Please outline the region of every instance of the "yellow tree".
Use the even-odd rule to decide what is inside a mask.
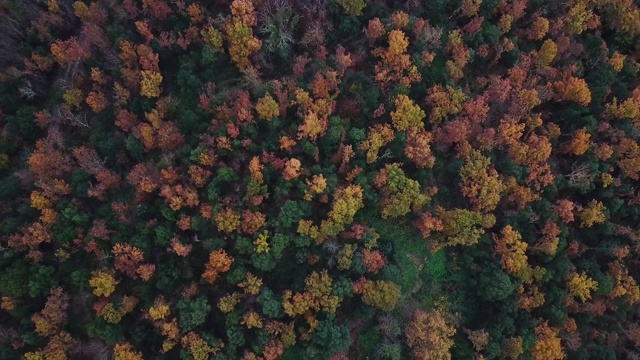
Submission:
[[[558,49],[556,44],[552,40],[548,39],[542,45],[540,49],[537,53],[535,60],[539,65],[546,66],[550,65],[552,61],[553,61],[557,54]]]
[[[420,184],[415,180],[408,178],[405,173],[396,162],[393,164],[387,164],[386,167],[379,172],[374,182],[375,186],[381,189],[382,194],[381,207],[381,214],[383,218],[404,216],[411,211],[417,211],[430,200],[430,194],[423,193]]]
[[[457,209],[447,210],[441,207],[437,207],[437,212],[442,225],[442,238],[434,242],[431,246],[432,250],[436,251],[445,246],[465,245],[469,246],[478,243],[480,238],[485,232],[484,228],[488,228],[493,226],[495,222],[495,217],[488,214],[483,216],[480,212],[456,208]]]
[[[363,200],[363,189],[358,185],[349,185],[346,187],[337,189],[335,192],[332,207],[328,215],[328,219],[322,221],[320,228],[320,237],[316,240],[322,242],[326,236],[336,236],[340,231],[344,230],[345,226],[353,222],[355,214],[364,207]]]
[[[214,217],[218,230],[227,234],[237,230],[241,225],[241,217],[233,210],[229,208],[225,208],[225,209],[217,213]]]
[[[445,317],[437,310],[432,310],[428,312],[420,310],[416,310],[412,320],[408,325],[405,331],[407,343],[412,350],[412,358],[422,360],[426,359],[433,360],[447,360],[451,359],[450,349],[454,346],[454,342],[453,337],[456,333],[456,329],[448,323]]]
[[[142,70],[140,73],[141,78],[140,83],[140,95],[151,98],[155,97],[159,97],[161,92],[160,85],[163,79],[162,75],[158,72]]]
[[[565,358],[565,355],[562,350],[561,340],[556,329],[551,328],[546,322],[541,322],[535,329],[536,341],[531,351],[531,353],[535,360],[560,360]]]
[[[495,209],[501,198],[501,193],[507,188],[500,179],[496,170],[490,166],[491,162],[489,158],[484,156],[477,150],[473,150],[464,165],[458,170],[462,179],[460,186],[463,196],[469,198],[474,210],[484,212],[489,212]]]
[[[416,66],[412,63],[409,55],[407,51],[409,45],[409,41],[405,34],[402,30],[393,30],[389,33],[388,42],[389,45],[387,49],[378,49],[374,50],[374,55],[378,56],[381,60],[375,65],[376,81],[384,86],[392,82],[397,82],[408,89],[412,83],[421,81],[421,76]]]
[[[502,262],[502,267],[510,274],[520,278],[525,279],[529,276],[531,270],[528,264],[528,259],[525,253],[527,247],[527,243],[523,241],[520,233],[512,228],[509,224],[501,230],[501,236],[494,235],[495,251],[501,256]]]
[[[304,292],[293,295],[291,291],[287,290],[283,292],[283,307],[286,314],[293,317],[293,316],[305,314],[308,310],[325,311],[334,314],[341,300],[338,296],[332,294],[332,280],[327,271],[323,269],[322,273],[314,272],[306,278]]]
[[[278,104],[269,93],[266,93],[265,96],[259,99],[256,104],[256,110],[260,119],[268,121],[278,116],[279,116],[279,106]]]
[[[591,135],[588,133],[586,128],[581,128],[575,132],[571,140],[564,144],[563,144],[561,148],[563,152],[568,153],[575,155],[582,155],[588,150],[591,145],[590,140]]]
[[[354,293],[361,294],[364,303],[378,308],[385,311],[392,311],[400,297],[400,289],[395,283],[383,280],[378,280],[372,281],[363,277],[354,284]]]
[[[234,0],[231,5],[232,15],[228,21],[224,28],[229,42],[229,55],[240,71],[246,71],[252,67],[249,57],[261,49],[262,42],[257,38],[253,34],[252,26],[256,25],[257,20],[254,8],[251,0]]]
[[[143,360],[142,352],[136,352],[134,348],[128,343],[124,342],[125,343],[120,343],[115,345],[113,350],[113,354],[114,360]]]
[[[606,219],[604,212],[606,208],[603,203],[594,199],[589,204],[579,215],[581,222],[580,227],[590,227],[597,223],[604,223]]]
[[[100,270],[92,273],[93,277],[89,280],[89,284],[93,289],[93,294],[97,296],[102,296],[107,297],[113,293],[118,282],[110,273],[106,271]]]
[[[583,302],[590,299],[592,291],[597,290],[598,286],[598,282],[589,277],[584,273],[572,272],[567,281],[567,287],[571,295],[578,298]]]
[[[391,112],[391,120],[396,130],[401,131],[405,131],[411,128],[417,128],[421,129],[425,127],[422,121],[426,116],[425,112],[406,95],[398,95],[394,101],[397,110]]]
[[[299,140],[305,137],[309,138],[311,141],[315,142],[319,136],[322,136],[327,131],[328,125],[328,120],[324,118],[319,118],[315,112],[309,111],[304,117],[304,122],[298,128],[298,132],[297,136],[298,140]]]
[[[360,149],[366,151],[366,155],[367,163],[372,163],[376,161],[378,157],[378,153],[381,148],[392,141],[393,141],[394,137],[394,133],[392,128],[387,124],[377,124],[370,129],[367,139],[362,142],[359,146]]]
[[[591,93],[585,80],[571,76],[565,81],[558,81],[554,83],[555,91],[556,89],[556,99],[559,101],[572,101],[586,107],[591,101]]]
[[[341,5],[343,8],[344,12],[352,16],[358,16],[362,15],[362,11],[366,6],[366,2],[363,0],[338,0],[337,3]]]

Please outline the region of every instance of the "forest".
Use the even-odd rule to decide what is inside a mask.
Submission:
[[[0,0],[0,360],[112,360],[173,359],[187,360],[516,359],[640,360],[640,46],[640,3],[628,0]]]

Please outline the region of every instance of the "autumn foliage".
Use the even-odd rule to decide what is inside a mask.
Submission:
[[[333,359],[640,359],[638,262],[640,206],[640,4],[630,0],[529,1],[525,0],[396,1],[192,0],[29,1],[7,0],[0,7],[0,359]]]

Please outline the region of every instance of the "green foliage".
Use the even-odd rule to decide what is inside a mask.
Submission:
[[[179,316],[179,322],[180,328],[186,331],[190,331],[203,324],[204,324],[211,308],[207,301],[206,297],[202,296],[193,299],[184,298],[177,303],[177,308]]]

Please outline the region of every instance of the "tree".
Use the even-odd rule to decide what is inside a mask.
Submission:
[[[231,5],[232,16],[227,21],[224,27],[229,43],[229,55],[240,71],[247,71],[253,67],[248,57],[260,50],[262,42],[254,36],[251,27],[256,25],[257,19],[255,11],[252,2],[248,0],[234,0]]]
[[[394,101],[397,110],[391,112],[391,120],[396,130],[401,131],[406,131],[411,128],[423,129],[424,125],[422,121],[426,116],[425,112],[417,105],[416,106],[409,97],[405,95],[398,95]]]
[[[266,221],[265,215],[257,211],[255,212],[247,210],[244,210],[242,216],[241,231],[250,235],[255,234],[261,227],[265,225]]]
[[[283,178],[288,181],[290,181],[296,178],[300,175],[301,171],[301,161],[295,158],[291,158],[286,161],[285,166],[283,172]]]
[[[116,269],[122,272],[131,277],[136,277],[136,272],[138,268],[144,260],[144,256],[143,252],[139,249],[128,244],[115,244],[112,250],[112,254],[115,256],[114,266]]]
[[[122,342],[124,343],[119,343],[114,346],[113,352],[114,360],[143,360],[142,352],[136,352],[132,346],[126,342]]]
[[[494,236],[495,248],[496,252],[502,257],[502,267],[509,273],[520,278],[527,279],[531,270],[528,264],[528,259],[525,253],[527,247],[527,243],[522,241],[522,236],[508,224],[501,230],[501,236]]]
[[[336,2],[342,6],[344,11],[348,14],[352,16],[361,16],[362,14],[362,10],[366,7],[366,3],[362,0],[339,0]]]
[[[406,52],[409,45],[409,41],[405,34],[402,30],[393,30],[389,33],[388,42],[388,49],[376,49],[373,53],[381,59],[375,66],[376,81],[384,87],[388,86],[390,82],[397,82],[408,89],[412,83],[421,81],[421,76],[416,66],[412,64],[410,57]]]
[[[463,0],[460,9],[462,15],[468,17],[472,17],[476,16],[482,4],[482,0]]]
[[[483,227],[491,227],[495,221],[491,221],[490,217],[483,217],[481,213],[459,208],[449,210],[439,207],[437,211],[439,218],[442,222],[442,234],[441,238],[435,240],[431,245],[432,251],[436,251],[445,246],[466,245],[473,245],[477,243],[484,232]]]
[[[400,289],[395,283],[383,280],[369,280],[365,278],[361,278],[358,282],[354,283],[354,293],[362,295],[362,300],[365,304],[373,306],[385,311],[391,311],[395,308],[396,304],[400,297]]]
[[[337,296],[332,294],[332,280],[327,271],[327,270],[320,272],[313,272],[305,279],[305,292],[293,294],[290,290],[284,291],[282,297],[284,313],[290,316],[302,315],[309,310],[322,311],[330,313],[335,313],[340,303],[341,299]]]
[[[382,192],[383,198],[381,202],[381,214],[383,218],[404,216],[411,211],[419,211],[430,199],[432,192],[425,194],[422,192],[420,184],[416,181],[407,177],[404,171],[400,168],[398,164],[387,164],[385,168],[380,171],[376,177],[374,183]]]
[[[194,299],[186,298],[182,299],[177,303],[176,307],[178,311],[180,328],[184,331],[190,331],[201,325],[205,322],[211,307],[208,303],[206,297],[201,296]]]
[[[536,244],[534,248],[548,255],[554,255],[558,249],[559,241],[560,241],[559,236],[561,232],[557,224],[553,220],[548,219],[545,224],[541,232],[542,237],[540,239]]]
[[[574,271],[569,277],[567,284],[568,290],[571,295],[578,298],[583,302],[591,298],[591,291],[597,290],[598,286],[598,282],[590,278],[584,273],[580,274]]]
[[[556,91],[555,95],[557,100],[562,101],[572,101],[586,107],[591,101],[591,93],[585,80],[571,76],[564,81],[558,81],[553,84]]]
[[[588,150],[591,145],[590,140],[591,135],[588,133],[586,128],[581,128],[575,132],[571,140],[563,145],[562,148],[563,152],[568,153],[575,155],[582,155]]]
[[[552,40],[548,39],[542,45],[540,49],[536,55],[536,59],[537,63],[543,66],[549,66],[556,56],[557,52],[557,46]]]
[[[87,58],[90,54],[85,44],[78,41],[76,37],[72,37],[66,40],[56,40],[50,47],[51,54],[53,55],[60,66],[65,66],[69,63],[78,62]]]
[[[377,250],[371,251],[366,248],[363,252],[363,258],[362,260],[363,264],[368,271],[375,273],[379,270],[384,267],[385,263],[384,259],[382,257],[381,253]]]
[[[429,132],[412,128],[407,133],[407,137],[405,145],[405,155],[420,168],[431,168],[435,162],[435,157],[431,154],[430,143],[433,137]]]
[[[490,159],[482,155],[479,151],[473,150],[472,152],[459,172],[462,179],[460,186],[463,195],[469,198],[471,203],[475,211],[489,212],[494,210],[500,200],[501,193],[507,188],[500,179],[496,170],[490,166]]]
[[[311,180],[307,180],[305,181],[309,189],[305,190],[304,199],[307,201],[311,201],[315,195],[322,194],[326,190],[327,186],[327,182],[325,177],[321,174],[319,175],[313,175]]]
[[[304,117],[304,122],[298,128],[298,132],[297,139],[308,138],[314,143],[317,139],[317,138],[322,136],[326,133],[328,126],[328,120],[324,118],[319,118],[317,114],[313,111],[309,111]]]
[[[241,225],[241,217],[236,212],[229,208],[225,208],[225,209],[219,212],[214,216],[214,220],[216,224],[219,231],[224,232],[228,234],[233,232],[237,230]]]
[[[323,241],[326,236],[334,236],[344,229],[346,225],[351,224],[357,211],[364,207],[363,200],[363,189],[358,185],[348,185],[347,187],[335,189],[334,198],[331,210],[329,211],[327,220],[323,220],[320,227],[320,233],[321,237],[315,240]]]
[[[393,141],[394,137],[394,133],[392,128],[387,124],[376,124],[369,132],[367,139],[360,144],[359,147],[362,150],[366,151],[366,155],[367,163],[372,163],[376,161],[378,157],[378,153],[381,148],[392,141]]]
[[[263,97],[258,100],[256,104],[256,110],[260,119],[269,121],[274,118],[279,116],[279,106],[277,102],[273,98],[270,93],[266,93]]]
[[[604,211],[606,208],[603,203],[594,199],[589,204],[585,209],[580,212],[579,217],[581,221],[580,227],[590,227],[596,223],[601,223],[605,222],[606,218]]]
[[[95,271],[92,273],[93,277],[89,280],[89,284],[93,289],[93,294],[97,296],[102,296],[107,297],[111,295],[115,290],[115,288],[118,283],[112,275],[108,272],[101,270],[99,271]]]
[[[58,287],[51,290],[44,308],[40,313],[32,316],[31,318],[35,325],[36,331],[40,336],[53,336],[62,330],[67,321],[67,309],[69,305],[70,297],[62,288]]]
[[[549,29],[549,20],[541,16],[536,15],[527,34],[527,39],[536,41],[541,40],[545,36]]]
[[[522,338],[518,336],[519,337],[511,337],[506,339],[503,344],[503,355],[507,358],[513,360],[517,360],[523,353],[523,342]]]
[[[426,100],[426,102],[432,109],[430,113],[429,119],[432,124],[437,125],[445,118],[449,115],[453,115],[462,111],[463,107],[463,103],[466,99],[466,96],[461,89],[455,89],[447,84],[445,88],[438,84],[428,90]]]
[[[107,100],[105,96],[102,92],[98,91],[92,91],[87,95],[86,102],[89,106],[93,112],[97,113],[101,111],[106,108],[107,104]]]
[[[383,25],[379,18],[376,18],[369,20],[367,28],[363,29],[363,31],[369,40],[370,45],[374,43],[377,39],[384,35],[386,31],[385,30]]]
[[[551,328],[546,321],[538,324],[535,329],[536,341],[531,351],[531,352],[535,360],[560,360],[565,358],[565,354],[562,350],[561,340],[556,329]]]
[[[437,310],[432,310],[428,312],[420,310],[416,310],[411,321],[408,325],[405,331],[405,335],[407,343],[412,350],[412,357],[415,359],[423,359],[446,360],[452,359],[450,350],[454,345],[453,337],[456,333],[456,329],[450,325],[444,316]]]
[[[234,260],[223,249],[219,249],[210,253],[208,262],[205,265],[205,270],[202,276],[208,283],[214,283],[222,273],[229,271],[230,267]]]

